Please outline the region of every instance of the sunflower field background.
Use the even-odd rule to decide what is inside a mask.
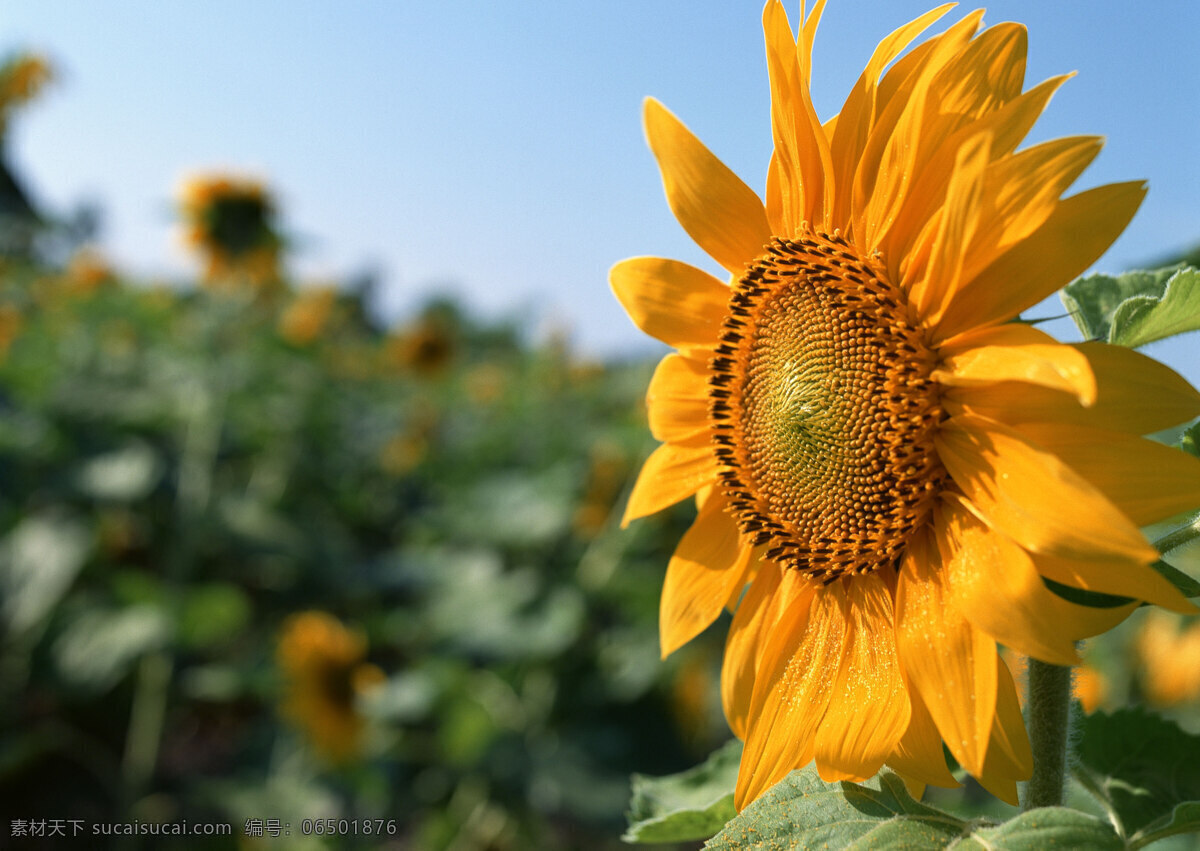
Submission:
[[[652,448],[642,400],[655,360],[597,362],[577,355],[566,336],[537,338],[519,324],[479,320],[467,305],[441,299],[387,326],[371,312],[371,281],[304,282],[288,276],[285,218],[266,187],[232,175],[203,175],[183,189],[176,212],[199,262],[195,282],[132,280],[88,247],[89,227],[34,208],[8,164],[0,160],[0,791],[5,835],[18,847],[191,848],[197,835],[155,836],[93,831],[111,824],[228,825],[229,835],[203,838],[212,848],[619,849],[630,817],[629,839],[652,841],[663,794],[706,805],[707,783],[731,764],[717,683],[727,617],[664,662],[658,652],[658,598],[665,564],[695,512],[689,504],[621,530],[618,522],[638,467]],[[1148,705],[1200,736],[1200,621],[1145,609],[1088,647],[1075,689],[1088,711]],[[3,68],[3,117],[33,95],[49,70],[34,57],[16,57]],[[1015,813],[971,786],[937,794],[935,803],[966,817]],[[695,766],[716,750],[708,768],[666,790],[632,774],[665,775]],[[1181,553],[1175,567],[1200,575],[1196,554]],[[724,799],[708,818],[731,816]]]

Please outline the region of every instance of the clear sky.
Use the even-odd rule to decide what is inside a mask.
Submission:
[[[754,189],[761,192],[770,151],[769,102],[758,0],[610,0],[589,3],[240,0],[176,3],[159,0],[0,0],[0,47],[41,49],[59,64],[62,78],[14,125],[11,155],[42,206],[64,213],[82,201],[97,201],[106,212],[102,246],[119,266],[137,273],[183,277],[192,268],[172,236],[172,194],[187,171],[228,168],[265,177],[281,198],[284,227],[298,242],[293,268],[306,280],[340,277],[371,267],[382,273],[385,312],[394,316],[433,292],[455,292],[483,315],[531,313],[534,325],[565,324],[583,350],[608,355],[654,350],[625,317],[607,289],[607,268],[629,255],[659,254],[714,268],[671,218],[640,125],[641,100],[653,94],[677,114]],[[1108,147],[1075,188],[1145,177],[1152,191],[1130,228],[1098,266],[1107,272],[1130,268],[1200,240],[1200,68],[1194,53],[1200,5],[1189,0],[1151,0],[1138,4],[1105,0],[997,0],[984,21],[1019,20],[1030,28],[1027,86],[1059,72],[1078,71],[1053,100],[1030,140],[1074,134],[1104,134]],[[815,46],[814,100],[823,119],[836,112],[880,37],[933,6],[933,0],[830,0]],[[1200,382],[1200,334],[1151,351]],[[933,30],[976,7],[964,3]]]

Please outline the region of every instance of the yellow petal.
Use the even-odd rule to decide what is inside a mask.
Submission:
[[[1137,604],[1104,609],[1081,606],[1067,602],[1047,588],[1028,553],[1006,536],[990,528],[959,504],[950,502],[943,508],[947,534],[937,542],[947,548],[943,553],[951,599],[955,608],[973,624],[996,640],[1021,653],[1050,663],[1067,666],[1081,663],[1073,644],[1076,640],[1105,631],[1127,617]]]
[[[939,552],[923,535],[910,542],[900,574],[896,601],[897,617],[897,644],[904,669],[915,690],[919,692],[952,754],[968,772],[976,776],[982,771],[994,715],[997,652],[994,640],[972,626],[952,602]]]
[[[947,197],[952,182],[955,163],[971,140],[995,132],[982,121],[1018,95],[1023,80],[1026,37],[1025,29],[1018,24],[1006,23],[987,28],[975,39],[963,47],[929,83],[919,132],[909,140],[910,173],[905,177],[919,190],[905,194],[891,224],[879,236],[879,246],[886,256],[900,257],[913,249],[912,237],[919,233]],[[993,143],[989,148],[989,161],[1004,154]]]
[[[862,154],[875,117],[877,87],[880,74],[919,34],[954,6],[950,2],[930,11],[892,32],[880,42],[844,104],[830,138],[831,156],[834,167],[835,196],[830,217],[832,221],[848,221],[850,217],[850,196],[855,168]]]
[[[983,773],[976,777],[988,792],[1015,806],[1019,803],[1015,781],[1027,780],[1032,774],[1033,762],[1031,750],[1012,676],[1006,664],[1001,660],[997,667],[997,707]]]
[[[824,781],[849,780],[862,781],[875,774],[895,748],[908,726],[910,718],[910,704],[897,657],[892,595],[883,581],[876,574],[867,574],[832,583],[822,592],[837,599],[847,629],[846,644],[836,683],[830,695],[828,708],[815,736],[814,755],[819,774]]]
[[[660,446],[647,458],[630,495],[622,523],[623,527],[633,520],[657,512],[696,493],[699,489],[712,482],[716,475],[715,461],[705,433],[697,439],[683,444],[667,443]]]
[[[702,430],[708,430],[707,369],[701,361],[669,353],[658,365],[648,387],[646,399],[650,429],[655,438],[662,441],[684,440]]]
[[[755,684],[749,719],[749,729],[735,790],[735,806],[739,811],[794,769],[813,759],[813,740],[827,707],[841,664],[847,637],[847,626],[842,609],[834,595],[814,590],[794,571],[786,571],[782,583],[805,586],[809,592],[797,594],[766,641]]]
[[[1082,405],[1088,406],[1094,403],[1097,395],[1096,381],[1087,358],[1076,349],[1058,342],[1048,335],[1028,325],[1010,323],[1004,325],[973,331],[948,341],[941,349],[944,356],[942,367],[933,373],[933,378],[944,385],[964,387],[980,386],[1006,381],[1016,381],[1039,385],[1074,394]]]
[[[696,519],[681,540],[669,562],[660,603],[660,645],[663,658],[689,641],[710,625],[721,612],[733,588],[740,584],[748,564],[752,548],[741,544],[739,531],[733,518],[725,509],[724,498],[709,499],[700,510]]]
[[[943,340],[975,327],[1004,322],[1058,290],[1088,268],[1108,247],[1127,225],[1144,197],[1146,190],[1144,182],[1137,181],[1098,187],[1061,200],[1044,224],[1030,236],[1009,249],[960,289],[936,328],[936,339]]]
[[[992,163],[988,168],[982,194],[980,224],[964,264],[963,277],[969,281],[1005,250],[1031,234],[1047,220],[1062,195],[1094,159],[1102,147],[1103,139],[1092,135],[1057,139],[1033,146]]]
[[[610,284],[617,298],[638,327],[649,335],[680,349],[711,348],[716,344],[730,293],[729,288],[707,273],[679,261],[653,257],[638,257],[619,262],[610,271]]]
[[[909,301],[927,324],[934,325],[960,287],[966,250],[973,238],[979,219],[984,177],[990,157],[992,134],[986,131],[971,138],[957,151],[954,169],[941,213],[937,234],[931,248],[930,261],[923,276],[912,283]]]
[[[946,788],[953,788],[959,785],[947,767],[942,745],[942,739],[928,708],[918,690],[910,682],[908,690],[911,710],[909,726],[897,745],[892,755],[888,757],[887,764],[899,773],[906,781],[939,786]]]
[[[741,275],[747,263],[759,255],[771,236],[763,205],[757,195],[695,137],[678,119],[656,100],[648,97],[644,106],[644,123],[648,142],[659,164],[669,205],[679,222],[694,241],[725,269],[736,275]]]
[[[736,610],[727,636],[722,668],[721,684],[722,702],[727,721],[735,735],[744,740],[747,736],[748,720],[756,673],[766,639],[773,633],[781,613],[791,601],[786,592],[794,587],[789,584],[779,591],[784,569],[770,561],[762,564]]]
[[[853,228],[859,246],[869,252],[878,247],[883,236],[887,234],[906,199],[915,174],[917,156],[921,153],[922,134],[931,83],[973,35],[982,17],[982,10],[976,10],[948,29],[944,34],[928,40],[895,63],[878,86],[878,116],[856,168],[852,193],[851,213]],[[887,257],[889,264],[895,264],[897,257]],[[890,265],[888,271],[895,272],[896,268]]]
[[[780,0],[769,0],[763,11],[763,23],[772,96],[772,124],[783,235],[793,236],[803,221],[809,221],[814,227],[825,228],[827,212],[832,205],[833,175],[828,140],[813,107],[809,91],[806,66],[811,57],[811,41],[825,1],[820,0],[802,31],[800,44],[794,37]]]
[[[994,187],[1003,177],[1001,164],[1026,135],[1057,89],[1070,75],[1064,75],[1046,81],[966,124],[944,138],[931,154],[923,158],[924,170],[914,179],[923,191],[909,194],[896,222],[886,241],[887,253],[894,259],[889,268],[896,280],[910,280],[915,266],[911,256],[918,251],[924,235],[936,222],[936,214],[941,208],[952,173],[952,166],[964,141],[972,136],[990,132],[993,136],[990,151],[991,163],[985,178],[983,204],[988,204],[989,183]],[[970,280],[979,270],[979,258],[970,250],[964,265],[963,280]],[[1019,221],[1024,225],[1034,220],[1030,210],[1022,210]],[[980,215],[980,228],[988,223],[989,207]],[[1051,210],[1040,213],[1033,226],[1039,226]],[[995,256],[993,251],[984,258],[990,263]]]
[[[1200,459],[1174,448],[1149,440],[1119,432],[1083,427],[1064,428],[1055,424],[1028,424],[1018,430],[1037,444],[1060,458],[1107,497],[1138,526],[1147,526],[1188,510],[1200,508]]]
[[[1096,381],[1096,401],[1090,408],[1083,408],[1076,397],[1047,388],[1022,383],[1006,382],[988,386],[950,388],[943,394],[943,403],[953,416],[967,410],[1010,425],[1029,423],[1054,423],[1091,426],[1142,435],[1162,430],[1200,416],[1200,393],[1177,373],[1159,362],[1128,348],[1100,343],[1084,343],[1071,346],[1087,359]]]
[[[1012,428],[971,414],[949,419],[935,439],[937,451],[948,472],[965,495],[974,512],[1022,546],[1034,552],[1075,559],[1094,559],[1149,564],[1157,558],[1157,554],[1135,525],[1092,485],[1052,454],[1034,445]]]

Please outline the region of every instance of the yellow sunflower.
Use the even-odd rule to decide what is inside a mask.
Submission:
[[[1158,555],[1138,527],[1200,503],[1200,461],[1139,437],[1200,414],[1200,395],[1173,371],[1131,350],[1099,344],[1065,345],[1015,318],[1085,270],[1126,226],[1145,194],[1141,181],[1108,185],[1060,198],[1099,151],[1098,137],[1072,137],[1016,149],[1065,75],[1023,91],[1027,31],[1011,22],[980,30],[982,12],[975,12],[904,54],[906,47],[951,5],[939,7],[892,33],[879,45],[837,116],[821,122],[809,94],[813,40],[824,2],[818,2],[795,37],[780,2],[770,1],[764,11],[774,147],[763,202],[660,104],[647,99],[644,125],[674,214],[687,232],[729,275],[729,284],[685,263],[650,256],[623,261],[611,271],[612,288],[639,328],[678,349],[659,364],[647,394],[651,431],[664,443],[646,461],[627,505],[626,523],[695,495],[699,514],[668,565],[661,603],[661,640],[664,656],[701,632],[726,606],[735,609],[723,665],[722,695],[728,722],[745,745],[735,796],[739,810],[792,770],[813,761],[824,780],[862,780],[887,763],[912,784],[952,785],[941,744],[991,792],[1011,802],[1033,765],[1012,676],[997,652],[997,642],[1051,664],[1077,664],[1075,640],[1112,627],[1137,604],[1104,610],[1076,605],[1051,592],[1042,578],[1189,611],[1191,604],[1150,566]]]
[[[350,761],[360,754],[366,722],[356,706],[359,697],[379,686],[385,678],[381,669],[365,662],[366,642],[362,635],[349,630],[333,616],[323,612],[309,611],[291,616],[284,625],[277,649],[277,661],[286,679],[286,692],[280,712],[305,733],[314,750],[330,763],[339,764]]]
[[[236,287],[240,283],[246,283],[256,290],[277,289],[280,284],[280,257],[283,241],[276,228],[274,199],[260,181],[251,179],[217,174],[194,177],[184,181],[179,193],[180,210],[184,220],[184,241],[200,254],[205,266],[203,279],[207,285],[218,288]]]

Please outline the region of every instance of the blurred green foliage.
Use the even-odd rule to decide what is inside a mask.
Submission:
[[[651,447],[641,402],[652,363],[585,363],[561,339],[529,344],[515,325],[476,322],[454,303],[438,302],[392,331],[374,327],[358,293],[253,295],[130,285],[111,273],[10,262],[0,272],[0,337],[0,586],[4,640],[0,671],[0,791],[9,819],[231,823],[234,836],[211,847],[253,847],[244,822],[277,818],[293,826],[288,847],[303,847],[302,818],[385,818],[398,824],[391,848],[618,848],[631,771],[662,773],[690,766],[728,735],[716,700],[722,626],[663,663],[657,648],[657,599],[665,565],[693,510],[690,506],[620,531],[617,520],[636,468]],[[366,659],[387,678],[353,703],[367,730],[355,759],[331,765],[279,711],[284,676],[275,659],[281,625],[291,613],[327,611],[367,638]],[[313,839],[316,847],[378,847],[375,837]],[[113,847],[192,847],[187,839],[157,838]]]

